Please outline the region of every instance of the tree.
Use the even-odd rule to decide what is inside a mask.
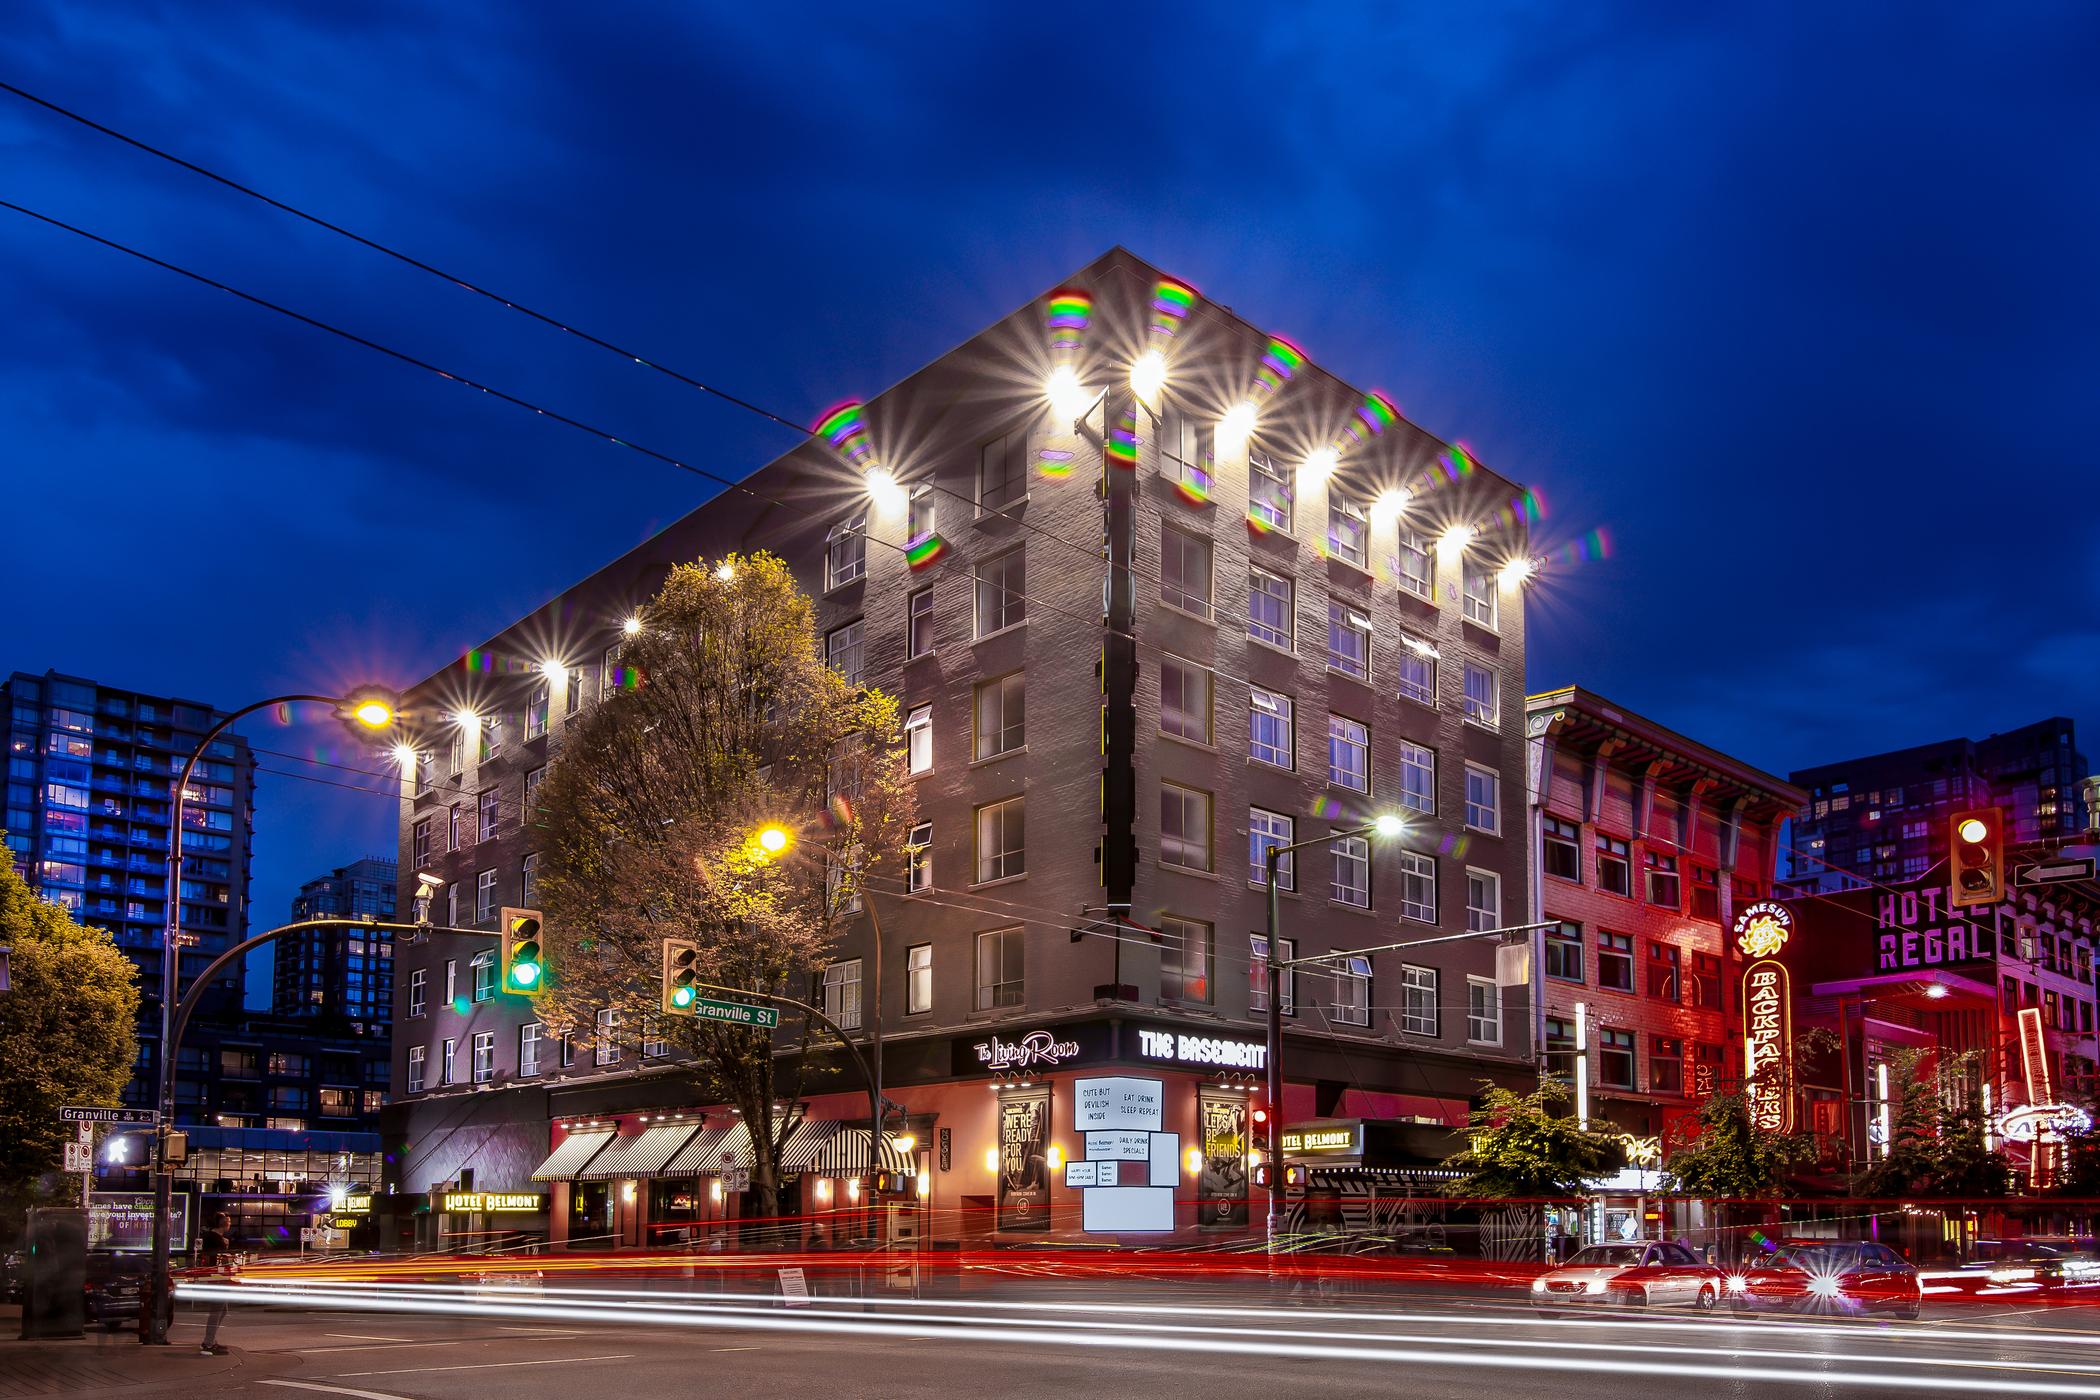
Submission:
[[[2007,1195],[2011,1184],[2011,1169],[2003,1154],[1983,1148],[1983,1116],[1974,1105],[1965,1103],[1965,1086],[1975,1079],[1976,1052],[1940,1059],[1934,1073],[1922,1073],[1924,1055],[1913,1049],[1894,1053],[1888,1065],[1896,1096],[1890,1106],[1890,1134],[1883,1155],[1870,1162],[1854,1179],[1854,1191],[1865,1197],[1921,1196],[1966,1199]]]
[[[775,1105],[799,1098],[812,1029],[803,1024],[800,1052],[779,1063],[771,1036],[761,1030],[680,1016],[660,1016],[663,940],[677,938],[697,944],[699,976],[708,983],[753,993],[803,997],[863,898],[898,886],[915,805],[903,755],[896,702],[877,691],[853,689],[819,657],[814,608],[778,557],[763,553],[674,568],[619,658],[634,680],[581,720],[550,767],[532,819],[543,829],[541,894],[549,983],[541,1007],[551,1028],[580,1038],[598,1034],[597,1011],[609,1007],[626,1027],[654,1019],[657,1037],[686,1052],[700,1094],[738,1107],[753,1139],[752,1184],[762,1216],[777,1216],[778,1150],[800,1119]],[[775,855],[754,839],[770,823],[794,832],[793,846]]]
[[[1548,1079],[1526,1095],[1485,1082],[1481,1105],[1469,1114],[1469,1145],[1446,1160],[1446,1166],[1465,1174],[1445,1187],[1448,1195],[1494,1199],[1567,1198],[1582,1195],[1588,1182],[1617,1168],[1623,1151],[1615,1137],[1584,1128],[1578,1120],[1560,1110],[1571,1101],[1571,1092],[1561,1081]]]
[[[1748,1095],[1738,1090],[1711,1094],[1695,1113],[1672,1123],[1665,1146],[1663,1173],[1665,1190],[1719,1200],[1759,1197],[1775,1193],[1793,1170],[1814,1160],[1814,1139],[1802,1134],[1782,1134],[1760,1129],[1753,1123]]]
[[[9,945],[10,989],[0,993],[0,1190],[10,1217],[35,1198],[38,1179],[58,1168],[63,1143],[71,1138],[71,1127],[58,1121],[64,1105],[114,1106],[133,1071],[137,1052],[136,1025],[139,1003],[136,968],[104,930],[79,924],[63,908],[37,897],[8,860],[0,860],[0,944]]]

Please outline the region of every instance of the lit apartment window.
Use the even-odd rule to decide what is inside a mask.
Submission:
[[[1585,980],[1582,925],[1578,922],[1563,920],[1545,931],[1545,972],[1548,977],[1581,985]]]
[[[1499,727],[1499,691],[1497,678],[1493,671],[1468,661],[1464,666],[1464,715],[1466,719],[1491,728]]]
[[[907,660],[917,659],[932,654],[934,650],[933,621],[933,590],[928,587],[913,591],[909,596],[907,614]]]
[[[1367,617],[1339,602],[1331,600],[1329,609],[1328,664],[1332,669],[1360,680],[1368,681],[1370,674],[1371,646],[1371,626]]]
[[[1358,568],[1365,567],[1368,530],[1364,512],[1359,506],[1330,492],[1328,539],[1330,556]]]
[[[1468,1001],[1467,1006],[1467,1037],[1470,1043],[1499,1046],[1501,1039],[1501,1016],[1499,987],[1495,980],[1469,976],[1467,980]]]
[[[478,873],[477,878],[475,914],[477,924],[484,924],[494,919],[496,911],[496,895],[497,873],[494,869]]]
[[[500,819],[500,797],[496,790],[489,788],[478,795],[478,840],[487,841],[494,839],[498,832]]]
[[[907,889],[910,894],[926,893],[933,888],[933,859],[931,850],[932,822],[921,822],[913,826],[908,836],[907,847]]]
[[[1401,911],[1403,918],[1433,925],[1439,921],[1438,875],[1435,857],[1422,852],[1401,851],[1399,857],[1402,879]]]
[[[1249,451],[1249,517],[1272,529],[1287,534],[1291,528],[1291,504],[1292,492],[1288,469],[1278,465],[1267,454],[1257,451]]]
[[[1360,722],[1337,715],[1330,715],[1329,746],[1329,781],[1332,785],[1368,795],[1370,789],[1370,740],[1368,727]]]
[[[1332,975],[1335,1003],[1331,1017],[1336,1024],[1360,1026],[1368,1026],[1370,1022],[1372,980],[1370,972],[1370,960],[1366,957],[1356,957],[1336,965]]]
[[[494,1031],[483,1031],[474,1034],[472,1042],[472,1067],[473,1083],[483,1083],[491,1081],[495,1074]]]
[[[1162,781],[1161,788],[1160,834],[1159,858],[1162,863],[1203,871],[1212,870],[1211,817],[1211,797],[1208,793]]]
[[[1465,824],[1468,828],[1489,834],[1499,834],[1499,775],[1490,769],[1469,762],[1465,769]]]
[[[1677,857],[1673,855],[1662,855],[1650,849],[1643,851],[1647,903],[1676,910],[1680,905],[1680,883]]]
[[[1250,688],[1250,729],[1249,756],[1261,762],[1288,769],[1294,767],[1294,704],[1291,697],[1258,688]]]
[[[1213,927],[1208,923],[1168,916],[1160,920],[1160,930],[1163,940],[1161,951],[1161,995],[1170,1000],[1208,1005],[1214,1000],[1212,973],[1215,952]]]
[[[428,970],[423,968],[415,968],[409,974],[406,1014],[410,1017],[421,1017],[427,1014]]]
[[[984,444],[980,450],[979,481],[979,504],[981,513],[1001,512],[1026,499],[1029,485],[1026,431],[1018,430]]]
[[[1398,530],[1396,561],[1399,583],[1403,589],[1425,599],[1432,598],[1434,593],[1433,556],[1426,539],[1403,523]]]
[[[976,1008],[981,1011],[1022,1005],[1024,991],[1024,932],[1020,927],[977,934],[976,942]]]
[[[1248,635],[1252,638],[1287,651],[1294,649],[1294,588],[1292,580],[1257,568],[1249,568]]]
[[[1467,929],[1477,933],[1501,928],[1502,909],[1500,876],[1495,872],[1469,868],[1467,872]]]
[[[864,619],[856,619],[828,632],[826,639],[826,660],[841,675],[849,687],[857,687],[862,684],[864,661]]]
[[[1212,546],[1209,540],[1169,527],[1162,527],[1161,597],[1165,603],[1201,618],[1210,618],[1212,611],[1213,566]]]
[[[1025,747],[1025,677],[1023,672],[1015,672],[1001,678],[983,683],[976,688],[974,705],[975,731],[973,753],[975,760],[985,760]]]
[[[1580,828],[1578,824],[1547,814],[1543,819],[1543,872],[1550,876],[1579,883],[1581,878],[1580,861]]]
[[[911,1015],[928,1013],[932,1008],[932,944],[919,944],[907,948],[906,987],[906,1014]]]
[[[1462,605],[1464,618],[1493,629],[1497,624],[1497,573],[1485,563],[1468,555],[1462,561]]]
[[[1330,896],[1336,903],[1365,910],[1371,907],[1370,854],[1368,839],[1361,837],[1345,837],[1330,842],[1331,876]]]
[[[1199,664],[1169,655],[1162,655],[1159,659],[1161,732],[1204,744],[1212,743],[1212,696],[1211,673]]]
[[[825,970],[823,977],[823,1008],[826,1014],[843,1029],[857,1029],[861,1023],[862,962],[858,958],[830,964]]]
[[[618,1008],[601,1008],[596,1013],[596,1035],[594,1049],[594,1064],[602,1067],[616,1064],[622,1059],[622,1055],[617,1036],[621,1018]]]
[[[1402,1029],[1407,1033],[1434,1037],[1440,1034],[1439,979],[1437,969],[1413,965],[1403,965],[1402,1002]]]
[[[825,571],[825,589],[831,590],[856,582],[864,577],[866,566],[866,518],[864,514],[841,522],[830,529],[826,538]]]
[[[1250,1011],[1264,1013],[1268,1010],[1267,976],[1268,938],[1261,934],[1250,934],[1250,956],[1251,979],[1248,1005]],[[1290,1016],[1295,1014],[1295,986],[1296,968],[1284,967],[1280,977],[1280,1014]],[[1278,939],[1279,959],[1287,963],[1296,956],[1296,940]]]
[[[976,851],[975,872],[977,882],[982,883],[1019,876],[1025,873],[1025,825],[1024,798],[1018,796],[978,808],[975,814]]]
[[[426,1087],[426,1073],[427,1047],[419,1045],[410,1047],[407,1052],[406,1073],[406,1093],[422,1093]]]
[[[543,1040],[543,1027],[537,1022],[521,1025],[519,1032],[518,1072],[521,1078],[537,1076],[541,1071],[541,1048]]]
[[[1631,880],[1630,849],[1627,841],[1600,833],[1596,837],[1597,886],[1601,891],[1630,898],[1632,893]]]
[[[551,683],[542,680],[529,691],[524,718],[524,739],[530,741],[543,737],[548,729]]]
[[[976,636],[981,639],[1019,624],[1025,620],[1026,598],[1025,552],[1018,549],[979,564],[976,569],[975,601]]]
[[[1259,887],[1267,883],[1266,855],[1271,848],[1288,846],[1293,843],[1294,821],[1292,817],[1256,808],[1250,808],[1250,881]],[[1283,890],[1295,890],[1294,853],[1279,856],[1277,868],[1277,886]]]
[[[910,710],[905,728],[907,743],[908,768],[910,773],[919,774],[931,771],[933,764],[933,737],[930,705],[920,705]]]
[[[475,954],[470,961],[472,980],[472,1002],[479,1003],[489,1001],[493,997],[495,985],[495,955],[493,951],[485,950]]]
[[[1433,749],[1402,739],[1400,746],[1400,803],[1409,809],[1433,815],[1436,808],[1436,754]]]

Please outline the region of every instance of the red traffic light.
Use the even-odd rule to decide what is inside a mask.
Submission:
[[[1267,1108],[1260,1106],[1254,1106],[1251,1111],[1251,1120],[1254,1126],[1259,1127],[1266,1125],[1269,1120],[1269,1114]]]

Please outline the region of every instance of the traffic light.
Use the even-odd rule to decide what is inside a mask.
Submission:
[[[1266,1189],[1271,1185],[1273,1174],[1273,1167],[1268,1161],[1256,1163],[1253,1170],[1253,1186],[1262,1189]]]
[[[1286,1188],[1302,1188],[1307,1182],[1307,1168],[1301,1164],[1286,1164],[1284,1172],[1284,1181]]]
[[[1950,903],[1957,908],[1997,904],[2004,898],[2005,885],[2003,818],[1999,809],[1993,807],[1957,812],[1950,819]]]
[[[1264,1134],[1269,1120],[1269,1112],[1265,1107],[1257,1105],[1250,1110],[1250,1121],[1253,1129],[1257,1135]]]
[[[694,1015],[699,993],[698,946],[692,942],[665,938],[662,950],[661,1009],[667,1014]]]
[[[539,910],[505,907],[501,911],[501,989],[507,993],[536,998],[544,992],[547,981],[546,963],[542,935],[542,917]]]

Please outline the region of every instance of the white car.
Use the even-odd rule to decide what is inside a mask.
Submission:
[[[1542,1316],[1551,1316],[1561,1308],[1598,1305],[1625,1307],[1682,1306],[1710,1312],[1720,1301],[1727,1282],[1723,1271],[1706,1263],[1682,1245],[1654,1240],[1592,1245],[1579,1250],[1562,1265],[1533,1279],[1530,1299]]]

